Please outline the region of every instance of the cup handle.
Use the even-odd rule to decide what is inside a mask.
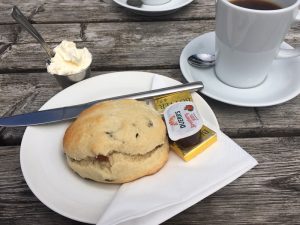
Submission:
[[[300,56],[300,48],[290,49],[284,49],[280,48],[278,54],[276,58],[280,59],[296,57]],[[300,22],[300,12],[299,10],[295,18],[295,22]]]

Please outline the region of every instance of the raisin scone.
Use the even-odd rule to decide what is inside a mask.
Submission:
[[[139,101],[126,99],[122,100],[107,101],[95,105],[82,112],[78,118],[72,123],[66,131],[63,141],[63,145],[67,160],[68,165],[83,178],[88,178],[99,182],[112,183],[122,183],[129,182],[144,176],[154,174],[162,168],[168,159],[169,146],[166,131],[165,125],[161,117],[155,110],[144,103]]]

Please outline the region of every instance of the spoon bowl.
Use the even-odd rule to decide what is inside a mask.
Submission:
[[[17,22],[38,41],[44,49],[49,59],[50,59],[55,56],[54,55],[53,51],[51,49],[48,44],[47,44],[39,33],[27,19],[17,6],[13,6],[12,12],[11,15],[16,22]]]
[[[215,64],[216,59],[214,54],[203,53],[200,53],[192,55],[188,58],[188,63],[193,66],[199,68],[208,68],[214,66]]]

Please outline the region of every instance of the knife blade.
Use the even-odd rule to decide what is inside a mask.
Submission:
[[[143,100],[159,96],[173,93],[183,91],[188,91],[193,92],[201,89],[204,87],[202,82],[199,81],[195,82],[173,86],[164,88],[147,91],[130,94],[112,97],[98,100],[82,104],[64,107],[50,109],[22,114],[6,117],[0,118],[0,126],[5,127],[13,127],[26,126],[46,124],[64,121],[76,118],[82,111],[96,103],[110,100],[123,99],[130,99]]]

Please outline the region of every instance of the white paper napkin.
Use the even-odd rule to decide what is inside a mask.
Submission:
[[[113,225],[117,224],[128,225],[152,225],[161,223],[210,195],[233,181],[256,165],[257,161],[223,133],[215,128],[217,133],[218,141],[195,158],[189,162],[185,162],[172,152],[167,163],[162,170],[152,176],[148,176],[127,184],[122,185],[114,197],[111,203],[97,224],[100,225]]]

